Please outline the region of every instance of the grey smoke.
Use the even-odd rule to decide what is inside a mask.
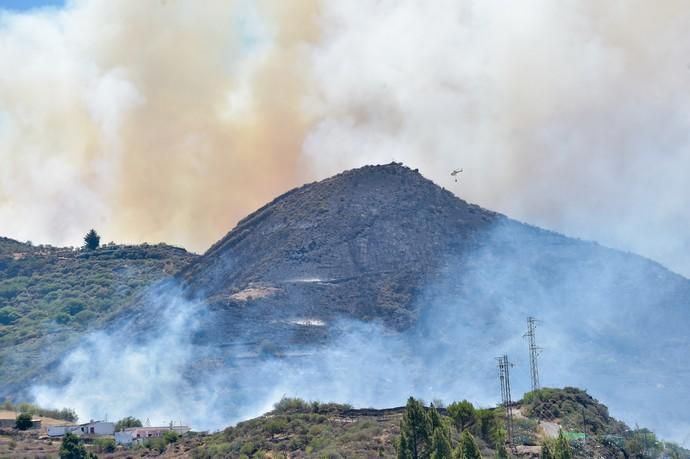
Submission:
[[[583,242],[580,262],[547,266],[527,245],[517,248],[511,245],[521,230],[498,224],[489,236],[492,243],[481,251],[447,258],[438,278],[427,285],[416,303],[421,318],[415,328],[399,334],[378,324],[343,319],[331,324],[328,344],[295,346],[276,353],[255,353],[245,344],[266,334],[272,320],[292,321],[296,333],[301,326],[322,326],[308,317],[291,317],[289,310],[257,322],[239,320],[234,329],[221,331],[235,347],[229,358],[217,349],[198,345],[197,334],[211,317],[203,302],[184,300],[181,289],[166,284],[153,290],[144,304],[147,313],[110,331],[96,333],[62,362],[63,376],[71,380],[65,387],[38,387],[33,390],[39,403],[76,407],[81,417],[133,415],[159,422],[182,419],[198,429],[216,429],[267,411],[283,395],[315,400],[345,402],[361,407],[400,406],[410,394],[428,400],[441,399],[447,402],[466,398],[482,406],[493,406],[500,399],[494,358],[506,352],[516,365],[513,371],[513,394],[516,399],[529,389],[527,342],[522,338],[529,314],[541,319],[537,342],[545,349],[541,359],[542,385],[551,387],[574,386],[584,388],[610,407],[611,414],[630,424],[651,427],[663,438],[681,441],[690,428],[690,424],[684,414],[690,405],[686,387],[690,367],[686,361],[688,317],[682,305],[659,305],[659,311],[644,309],[666,293],[643,290],[649,275],[672,275],[682,287],[688,282],[653,263],[614,252],[586,252],[597,245]],[[620,282],[628,283],[625,297],[619,298]],[[557,243],[561,237],[543,231],[540,237],[552,237]]]

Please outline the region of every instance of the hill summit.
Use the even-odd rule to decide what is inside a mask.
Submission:
[[[396,328],[405,328],[414,321],[413,301],[427,280],[440,266],[448,252],[462,252],[476,247],[481,232],[505,217],[467,203],[423,177],[419,172],[395,163],[365,167],[345,172],[320,182],[312,183],[286,193],[245,218],[229,233],[181,274],[195,292],[201,292],[214,303],[232,307],[259,300],[268,307],[274,305],[298,315],[306,314],[319,320],[328,320],[339,314],[355,318],[382,320]]]

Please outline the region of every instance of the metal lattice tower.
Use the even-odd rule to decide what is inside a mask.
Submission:
[[[527,333],[523,336],[528,338],[530,359],[530,364],[531,386],[532,391],[540,389],[538,365],[538,357],[542,349],[536,345],[536,333],[535,335],[537,319],[533,317],[528,317],[527,321],[528,323],[528,328]]]
[[[505,410],[506,436],[508,444],[511,449],[513,448],[513,429],[512,406],[510,379],[510,367],[513,365],[509,362],[507,354],[496,358],[498,362],[499,377],[501,388],[502,407],[503,406]]]

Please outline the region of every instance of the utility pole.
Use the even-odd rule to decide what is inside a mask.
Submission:
[[[508,356],[504,354],[505,355],[495,358],[498,362],[499,378],[501,389],[501,394],[502,404],[505,410],[506,435],[509,447],[512,450],[514,446],[513,435],[512,403],[510,381],[510,373],[509,368],[513,365],[508,361]]]
[[[527,337],[529,346],[530,362],[531,389],[534,391],[540,389],[538,365],[538,357],[542,349],[536,345],[536,327],[537,319],[530,316],[527,320],[528,326],[527,333],[522,337]]]

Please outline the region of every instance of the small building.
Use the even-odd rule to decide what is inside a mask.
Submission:
[[[90,436],[94,437],[114,435],[115,424],[111,422],[99,421],[92,421],[88,423],[77,425],[61,425],[48,427],[47,432],[48,436],[55,437],[63,436],[67,433],[71,433],[78,436]]]
[[[123,431],[119,432],[115,432],[115,440],[117,444],[128,445],[135,443],[142,443],[147,439],[152,438],[163,437],[168,432],[172,431],[180,435],[181,435],[190,431],[190,426],[178,426],[152,427],[137,427],[127,428]]]
[[[15,428],[16,424],[16,418],[2,418],[0,421],[0,428]],[[42,425],[41,419],[32,419],[32,427],[29,429],[40,429]]]

